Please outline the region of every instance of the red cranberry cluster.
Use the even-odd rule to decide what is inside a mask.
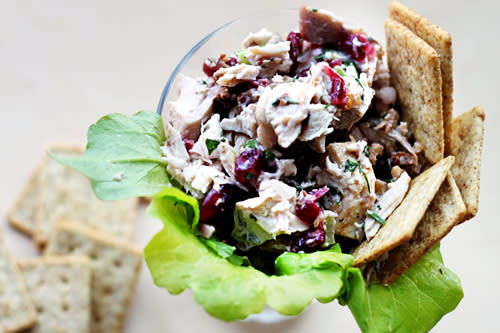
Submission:
[[[374,57],[376,53],[375,47],[371,44],[367,37],[361,34],[357,34],[344,31],[340,36],[339,40],[337,43],[340,48],[353,59],[359,63],[363,63],[370,59]]]

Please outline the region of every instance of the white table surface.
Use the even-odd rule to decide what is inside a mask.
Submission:
[[[206,34],[221,24],[250,10],[298,7],[301,1],[271,1],[267,0],[239,1],[185,1],[49,0],[1,0],[0,6],[0,151],[2,155],[0,178],[0,228],[4,229],[10,248],[16,257],[33,256],[36,252],[30,240],[12,229],[6,222],[5,214],[49,143],[86,143],[86,128],[104,114],[114,112],[131,114],[139,110],[155,110],[164,84],[174,67],[188,49]],[[465,297],[454,312],[444,317],[432,331],[439,332],[499,331],[498,302],[500,295],[498,284],[500,245],[500,224],[498,220],[499,158],[499,111],[495,101],[499,94],[496,86],[500,71],[496,62],[500,52],[498,37],[500,30],[498,15],[499,6],[493,1],[415,1],[405,0],[406,4],[452,33],[454,46],[455,115],[480,103],[486,110],[486,135],[483,156],[480,209],[476,218],[456,228],[442,243],[442,251],[446,264],[461,277]],[[314,332],[322,331],[357,332],[357,327],[348,310],[334,302],[327,305],[315,304],[303,314],[280,325],[262,325],[238,322],[226,323],[210,317],[194,301],[189,291],[175,297],[153,285],[145,265],[127,317],[126,332]],[[367,27],[373,36],[383,41],[383,21],[387,16],[386,1],[332,1],[316,0],[310,6],[330,9],[342,16]],[[149,219],[142,209],[134,242],[143,247],[160,227],[159,222]]]

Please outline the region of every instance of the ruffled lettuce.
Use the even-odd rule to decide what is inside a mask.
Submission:
[[[349,307],[362,331],[367,332],[427,332],[446,314],[454,310],[463,297],[463,291],[458,277],[451,271],[444,266],[438,244],[406,272],[389,286],[384,286],[377,283],[372,283],[367,287],[359,269],[349,269],[348,285],[347,292],[339,299]]]
[[[151,216],[161,219],[165,226],[151,241],[146,247],[144,252],[146,261],[155,282],[159,286],[167,289],[170,293],[177,294],[187,288],[191,288],[195,298],[209,313],[223,320],[231,320],[242,319],[253,313],[259,313],[266,304],[280,313],[287,315],[295,315],[303,311],[315,298],[321,302],[330,302],[344,292],[347,268],[352,264],[352,256],[341,253],[338,246],[329,250],[308,254],[285,253],[276,260],[277,275],[269,276],[249,266],[236,265],[218,255],[213,249],[206,246],[192,231],[192,227],[199,215],[198,206],[189,201],[189,196],[175,188],[168,188],[155,195],[148,211]]]
[[[253,313],[259,313],[266,304],[284,315],[297,315],[315,299],[327,303],[338,297],[342,304],[348,305],[363,332],[380,332],[395,331],[404,332],[427,331],[435,325],[441,317],[455,308],[462,298],[463,294],[458,277],[444,266],[438,245],[389,287],[374,283],[367,287],[359,269],[350,267],[352,263],[352,256],[341,253],[340,248],[335,246],[329,250],[312,253],[285,253],[278,257],[275,263],[276,275],[269,276],[249,266],[241,266],[242,261],[236,262],[228,258],[234,253],[228,251],[224,257],[212,246],[208,246],[192,232],[192,227],[199,215],[198,206],[192,198],[176,188],[168,188],[155,195],[149,209],[149,214],[163,221],[165,227],[151,241],[145,249],[146,261],[156,284],[174,294],[180,293],[187,288],[191,288],[195,298],[211,315],[224,320],[242,319]]]

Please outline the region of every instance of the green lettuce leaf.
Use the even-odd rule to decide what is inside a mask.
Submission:
[[[352,256],[341,253],[339,246],[328,250],[307,254],[285,253],[276,259],[276,269],[278,275],[269,276],[249,266],[235,265],[218,255],[212,248],[208,247],[193,234],[191,226],[196,224],[199,217],[198,205],[188,199],[189,197],[177,188],[168,188],[155,195],[148,210],[151,216],[161,219],[165,226],[150,242],[146,247],[144,253],[146,261],[155,283],[159,286],[165,288],[172,294],[178,294],[187,288],[191,288],[195,298],[211,315],[224,320],[242,319],[253,313],[260,313],[266,303],[280,313],[287,315],[297,315],[316,298],[321,302],[330,302],[345,291],[346,270],[352,263]]]
[[[347,293],[342,297],[342,301],[348,305],[362,331],[367,332],[428,332],[446,313],[453,311],[463,297],[463,291],[461,287],[459,278],[452,272],[444,266],[438,244],[404,274],[389,286],[384,286],[377,283],[373,283],[366,287],[365,282],[359,270],[349,270]]]
[[[99,198],[106,200],[112,200],[129,197],[142,196],[151,196],[166,187],[171,186],[166,170],[166,163],[162,159],[161,146],[166,141],[162,117],[154,112],[142,111],[134,115],[128,116],[117,114],[111,114],[102,118],[95,124],[90,126],[88,132],[88,144],[85,152],[79,158],[70,158],[51,155],[57,161],[82,173],[90,179],[94,191]]]

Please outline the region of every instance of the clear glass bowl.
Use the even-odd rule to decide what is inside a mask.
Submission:
[[[298,30],[298,9],[283,9],[274,11],[258,12],[235,19],[221,26],[209,34],[193,46],[191,50],[186,54],[175,68],[164,87],[157,110],[160,115],[166,102],[176,100],[178,96],[178,92],[176,88],[178,81],[178,74],[182,72],[184,74],[193,77],[200,77],[205,75],[202,70],[202,66],[205,59],[209,57],[217,57],[222,53],[229,55],[242,48],[241,43],[246,36],[251,32],[255,32],[265,27],[271,31],[282,34],[285,38],[289,31]]]
[[[168,101],[175,101],[178,97],[178,91],[177,86],[179,73],[193,77],[201,77],[205,75],[202,69],[204,60],[209,57],[217,57],[223,53],[229,55],[242,48],[241,41],[251,32],[255,32],[265,27],[271,31],[282,34],[285,38],[289,31],[298,31],[298,9],[282,9],[273,11],[260,12],[241,17],[231,21],[219,27],[197,43],[192,48],[182,59],[175,68],[168,80],[163,90],[157,109],[157,113],[161,114],[164,107]],[[288,320],[295,317],[285,316],[280,314],[271,308],[266,306],[261,313],[249,316],[245,321],[266,324],[276,323]]]

